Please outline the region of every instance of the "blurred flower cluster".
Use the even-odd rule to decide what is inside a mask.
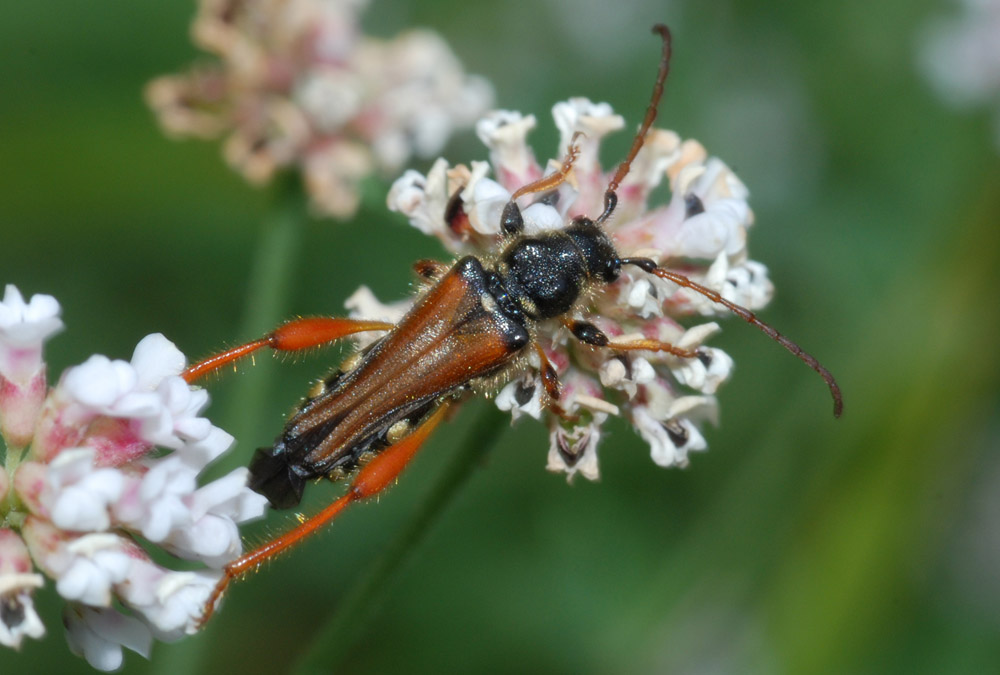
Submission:
[[[171,641],[194,631],[205,603],[221,574],[216,570],[242,552],[237,524],[262,514],[267,500],[246,488],[246,468],[199,487],[197,478],[205,466],[231,447],[233,438],[200,415],[208,402],[207,392],[190,386],[180,377],[186,358],[163,335],[151,334],[138,343],[130,362],[95,355],[62,373],[54,387],[48,385],[42,344],[62,327],[59,304],[52,296],[35,295],[27,302],[15,287],[8,284],[0,306],[0,429],[5,447],[3,469],[0,473],[0,643],[18,649],[25,637],[40,638],[46,630],[34,608],[33,593],[49,578],[65,601],[64,619],[70,648],[101,670],[114,670],[122,664],[122,646],[147,656],[154,639]],[[141,543],[190,562],[177,571],[156,563]]]
[[[467,76],[458,60],[440,37],[428,31],[412,30],[386,41],[363,36],[358,21],[366,0],[201,0],[192,31],[195,44],[218,57],[216,62],[199,64],[186,74],[159,78],[147,85],[146,97],[168,134],[212,139],[223,136],[225,160],[254,184],[266,183],[278,169],[293,168],[301,172],[313,204],[319,211],[339,217],[352,216],[359,204],[359,181],[376,171],[396,174],[413,155],[429,157],[440,151],[454,129],[471,125],[490,105],[492,90],[483,79]]]
[[[661,466],[687,465],[689,452],[707,448],[699,425],[717,418],[716,388],[730,375],[733,360],[720,350],[702,346],[720,328],[713,321],[684,328],[678,319],[694,316],[728,315],[728,311],[702,296],[631,267],[614,284],[596,289],[574,317],[592,322],[613,341],[609,348],[592,347],[573,338],[560,320],[543,323],[534,335],[563,382],[559,405],[578,420],[574,423],[547,413],[537,357],[499,391],[495,403],[514,416],[546,417],[550,432],[549,469],[598,478],[597,446],[608,416],[625,416],[649,444],[653,460]],[[620,188],[617,209],[606,227],[621,255],[648,257],[720,293],[725,298],[751,309],[763,308],[774,291],[764,266],[748,258],[746,244],[753,216],[747,202],[748,191],[731,170],[694,140],[682,140],[675,132],[652,129]],[[484,117],[477,125],[477,134],[489,149],[491,161],[452,166],[440,158],[426,175],[409,170],[394,185],[388,197],[389,207],[406,215],[413,226],[437,238],[454,254],[475,254],[490,259],[505,245],[500,226],[502,209],[517,189],[541,177],[546,172],[525,140],[536,118],[501,110]],[[608,104],[576,98],[555,105],[552,112],[561,135],[558,157],[566,157],[575,136],[579,154],[566,181],[555,190],[535,196],[534,203],[521,205],[527,235],[562,228],[580,214],[593,218],[601,213],[609,176],[598,163],[601,138],[625,125]],[[395,319],[405,307],[381,305],[367,289],[360,290],[347,304],[356,317]],[[638,339],[653,339],[698,352],[698,359],[682,358],[663,352],[613,350],[613,342],[626,343]],[[649,206],[650,196],[665,178],[669,181],[671,197],[663,205]],[[550,160],[548,168],[558,168],[561,162]]]
[[[937,17],[927,28],[921,41],[920,62],[925,73],[941,96],[948,102],[957,107],[988,106],[994,111],[995,142],[1000,148],[1000,0],[961,0],[959,13],[949,17]]]

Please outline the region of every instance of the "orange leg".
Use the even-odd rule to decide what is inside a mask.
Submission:
[[[266,347],[281,351],[295,351],[328,344],[348,335],[360,332],[386,330],[393,328],[393,324],[383,322],[324,317],[298,319],[287,322],[271,333],[259,339],[225,351],[203,360],[187,368],[182,374],[185,380],[190,383],[211,372]]]
[[[610,338],[590,322],[575,320],[565,320],[564,324],[573,334],[579,340],[590,345],[625,351],[655,351],[666,352],[682,358],[698,358],[698,351],[680,348],[668,343],[651,339],[642,339],[623,341],[618,341]]]
[[[697,350],[686,349],[678,347],[672,344],[660,341],[649,339],[639,339],[626,342],[618,342],[610,339],[607,345],[608,349],[627,351],[644,351],[665,352],[683,358],[696,358],[698,354]]]
[[[393,483],[444,417],[449,404],[445,403],[439,406],[427,420],[406,437],[385,449],[360,470],[347,493],[313,516],[286,533],[258,547],[223,567],[223,575],[205,604],[199,626],[203,626],[211,617],[229,584],[260,565],[295,545],[334,519],[350,504],[376,495]]]
[[[557,373],[549,361],[542,347],[536,341],[533,346],[540,360],[540,371],[547,398],[546,406],[556,415],[565,421],[571,423],[579,422],[579,416],[568,414],[559,404],[561,393],[561,388]]]
[[[436,282],[448,272],[449,267],[443,263],[430,259],[422,259],[413,264],[413,268],[416,274],[422,279],[429,282]]]
[[[567,180],[570,170],[580,154],[580,149],[576,142],[582,132],[577,131],[572,137],[566,158],[556,172],[524,186],[515,191],[501,213],[501,230],[507,234],[516,234],[523,231],[524,225],[521,211],[515,200],[524,195],[550,190],[557,187]]]
[[[529,184],[523,186],[513,193],[510,200],[512,202],[525,195],[549,190],[559,186],[567,179],[568,175],[580,152],[580,148],[576,142],[582,132],[577,131],[572,138],[567,152],[567,156],[557,171]]]

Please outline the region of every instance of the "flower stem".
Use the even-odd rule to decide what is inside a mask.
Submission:
[[[285,175],[276,183],[273,207],[263,223],[248,285],[245,313],[239,333],[240,339],[253,340],[271,331],[286,317],[292,278],[301,253],[305,216],[304,201],[297,175]],[[254,361],[254,367],[244,369],[241,375],[240,385],[235,391],[222,418],[226,421],[225,429],[234,435],[243,451],[229,454],[236,464],[245,464],[249,455],[249,447],[264,438],[268,430],[261,426],[269,420],[262,413],[266,405],[276,365],[271,353],[265,353]]]
[[[416,549],[439,517],[501,435],[509,418],[492,405],[487,404],[474,424],[471,432],[412,517],[396,535],[376,561],[340,602],[337,610],[313,637],[311,646],[292,671],[301,674],[341,672],[352,649],[377,611],[393,578],[406,561],[408,555]]]
[[[238,338],[255,339],[272,330],[285,317],[293,272],[298,262],[305,223],[305,202],[296,175],[279,176],[273,189],[272,206],[262,223],[249,279],[244,315]],[[223,428],[237,438],[237,450],[224,456],[213,469],[221,474],[248,461],[250,450],[266,431],[261,426],[266,419],[263,413],[276,364],[269,353],[256,360],[256,367],[245,368],[223,414],[219,415]],[[210,660],[212,643],[204,638],[185,642],[182,648],[165,651],[155,660],[154,673],[194,672]]]

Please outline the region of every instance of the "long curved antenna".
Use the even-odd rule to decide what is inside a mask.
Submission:
[[[797,344],[780,333],[775,329],[757,318],[753,312],[724,298],[717,292],[697,283],[678,273],[659,267],[653,260],[645,258],[623,258],[620,263],[635,265],[647,272],[686,288],[693,290],[728,309],[745,321],[755,326],[804,362],[821,376],[828,385],[834,404],[834,416],[839,418],[843,411],[843,403],[840,389],[833,375],[812,356],[800,348]]]
[[[605,193],[604,211],[595,222],[600,225],[605,222],[612,214],[617,204],[617,196],[616,192],[621,182],[629,172],[632,163],[643,145],[646,135],[657,115],[658,106],[663,94],[664,84],[669,72],[672,49],[672,36],[667,26],[663,24],[656,24],[652,30],[661,36],[663,43],[662,56],[657,77],[646,113],[642,123],[634,139],[629,152],[625,159],[618,167],[609,184]]]

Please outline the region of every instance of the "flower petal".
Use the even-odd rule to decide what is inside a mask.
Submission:
[[[63,618],[67,631],[67,641],[72,652],[85,658],[93,668],[107,672],[119,669],[123,663],[122,647],[132,650],[146,658],[150,655],[152,643],[152,635],[148,628],[139,620],[125,615],[114,609],[98,609],[76,605],[67,605],[64,611]]]

